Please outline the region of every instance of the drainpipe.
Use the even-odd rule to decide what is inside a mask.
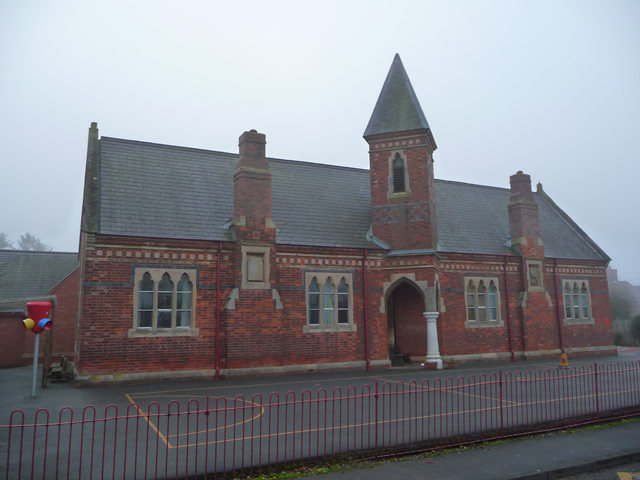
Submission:
[[[507,315],[508,338],[509,342],[509,347],[511,354],[511,361],[515,363],[515,354],[513,346],[512,338],[511,325],[511,320],[509,302],[509,292],[507,272],[508,272],[508,268],[509,252],[505,256],[504,270],[505,282],[506,309]]]
[[[521,309],[522,330],[523,334],[523,346],[525,354],[525,359],[527,358],[526,356],[527,348],[529,347],[528,343],[527,332],[525,317],[525,310],[522,306]],[[521,279],[522,285],[522,289],[523,293],[527,294],[526,271],[526,265],[524,256],[521,256],[520,259]]]
[[[216,376],[216,380],[220,380],[219,352],[220,340],[220,271],[221,252],[222,248],[222,242],[219,242],[218,245],[216,267],[216,355],[215,364]]]
[[[558,260],[554,258],[554,283],[556,294],[556,302],[557,306],[556,310],[558,327],[559,335],[560,346],[562,353],[566,353],[564,345],[562,325],[562,316],[560,304],[560,296],[558,288],[557,268]]]
[[[364,314],[365,344],[365,348],[366,370],[370,371],[371,367],[370,366],[369,350],[368,341],[368,305],[367,282],[367,272],[366,268],[367,256],[367,249],[364,250],[363,265],[363,289],[364,293],[363,297],[364,305]]]

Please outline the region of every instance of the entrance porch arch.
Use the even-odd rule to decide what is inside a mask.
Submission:
[[[389,282],[383,282],[383,296],[381,304],[381,312],[387,312],[387,322],[388,344],[390,359],[406,357],[419,358],[425,358],[424,363],[435,363],[437,368],[443,368],[439,353],[436,322],[438,316],[437,295],[437,286],[429,287],[427,281],[416,281],[414,273],[408,274],[394,274]]]

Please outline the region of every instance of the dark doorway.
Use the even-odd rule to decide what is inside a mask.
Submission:
[[[393,361],[393,356],[425,357],[427,351],[427,330],[426,321],[423,315],[424,309],[424,301],[419,291],[408,283],[400,283],[393,291],[389,297],[387,305],[388,321],[388,337],[390,357]]]

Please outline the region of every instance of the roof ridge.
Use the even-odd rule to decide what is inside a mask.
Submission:
[[[11,253],[34,254],[55,254],[74,255],[78,255],[78,252],[73,252],[51,251],[38,251],[30,250],[10,249],[0,249],[0,253]]]
[[[238,153],[225,152],[216,150],[210,150],[194,147],[189,147],[173,145],[151,142],[118,138],[114,137],[106,137],[102,136],[100,140],[104,139],[111,141],[144,145],[185,150],[199,151],[200,152],[226,155],[232,157],[239,157]],[[360,171],[369,171],[369,169],[365,168],[323,163],[303,160],[297,160],[266,156],[268,161],[287,162],[320,166],[330,168],[346,169]]]
[[[310,165],[327,168],[353,170],[363,172],[368,172],[371,171],[367,168],[356,167],[340,165],[322,163],[318,162],[307,161],[301,160],[295,160],[287,159],[272,157],[267,157],[267,160],[271,162],[271,161],[304,164]]]
[[[464,185],[472,187],[481,188],[488,189],[486,188],[507,191],[511,189],[507,187],[500,187],[489,185],[477,184],[465,182],[449,180],[434,178],[435,182],[442,183],[447,183],[451,184]]]
[[[113,137],[101,136],[100,138],[101,142],[104,139],[109,141],[113,141],[126,143],[130,143],[144,145],[155,146],[159,147],[176,149],[197,151],[209,153],[213,153],[226,155],[233,156],[238,156],[238,153],[233,153],[214,150],[208,150],[203,148],[182,146],[178,145],[172,145],[168,144],[145,141],[125,139]]]

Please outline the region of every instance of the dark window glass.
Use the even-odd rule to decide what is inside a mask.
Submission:
[[[158,311],[158,317],[157,328],[160,329],[170,329],[171,327],[171,312],[170,310],[168,311],[164,310],[162,311]]]
[[[476,320],[476,288],[474,284],[470,281],[467,287],[467,316],[468,320]]]
[[[138,314],[138,328],[151,328],[152,326],[152,316],[153,312],[151,311],[139,311]]]
[[[138,307],[137,324],[138,328],[152,328],[153,306],[154,284],[148,272],[144,274],[138,286]]]
[[[342,278],[340,283],[338,286],[338,322],[341,324],[348,324],[349,322],[348,314],[349,310],[349,293],[348,288],[345,282],[344,278]]]
[[[565,313],[566,318],[572,318],[571,294],[571,291],[569,286],[568,283],[565,287],[564,291]]]
[[[334,323],[335,311],[335,288],[331,281],[330,277],[326,282],[323,288],[323,325],[330,325]]]
[[[481,281],[478,287],[477,293],[477,297],[478,303],[477,301],[478,311],[478,321],[486,321],[486,287],[483,281]]]
[[[588,319],[589,317],[589,311],[588,298],[587,289],[585,284],[582,285],[581,293],[581,297],[582,315],[584,319]]]
[[[310,285],[309,284],[308,297],[309,321],[310,325],[319,325],[320,299],[319,286],[315,277],[314,277]]]
[[[158,296],[157,319],[157,328],[171,328],[172,307],[173,285],[168,274],[165,273],[158,285]]]
[[[191,321],[192,288],[192,285],[187,275],[183,274],[177,288],[177,296],[176,319],[176,327],[190,327]]]
[[[397,155],[393,162],[392,170],[393,172],[393,189],[394,193],[406,192],[405,179],[405,174],[404,161]]]
[[[573,294],[573,301],[574,313],[573,318],[577,319],[580,318],[580,308],[579,291],[577,283],[575,285],[574,283]]]
[[[498,317],[497,316],[497,290],[493,281],[491,281],[488,292],[489,317],[490,321],[497,321]]]

